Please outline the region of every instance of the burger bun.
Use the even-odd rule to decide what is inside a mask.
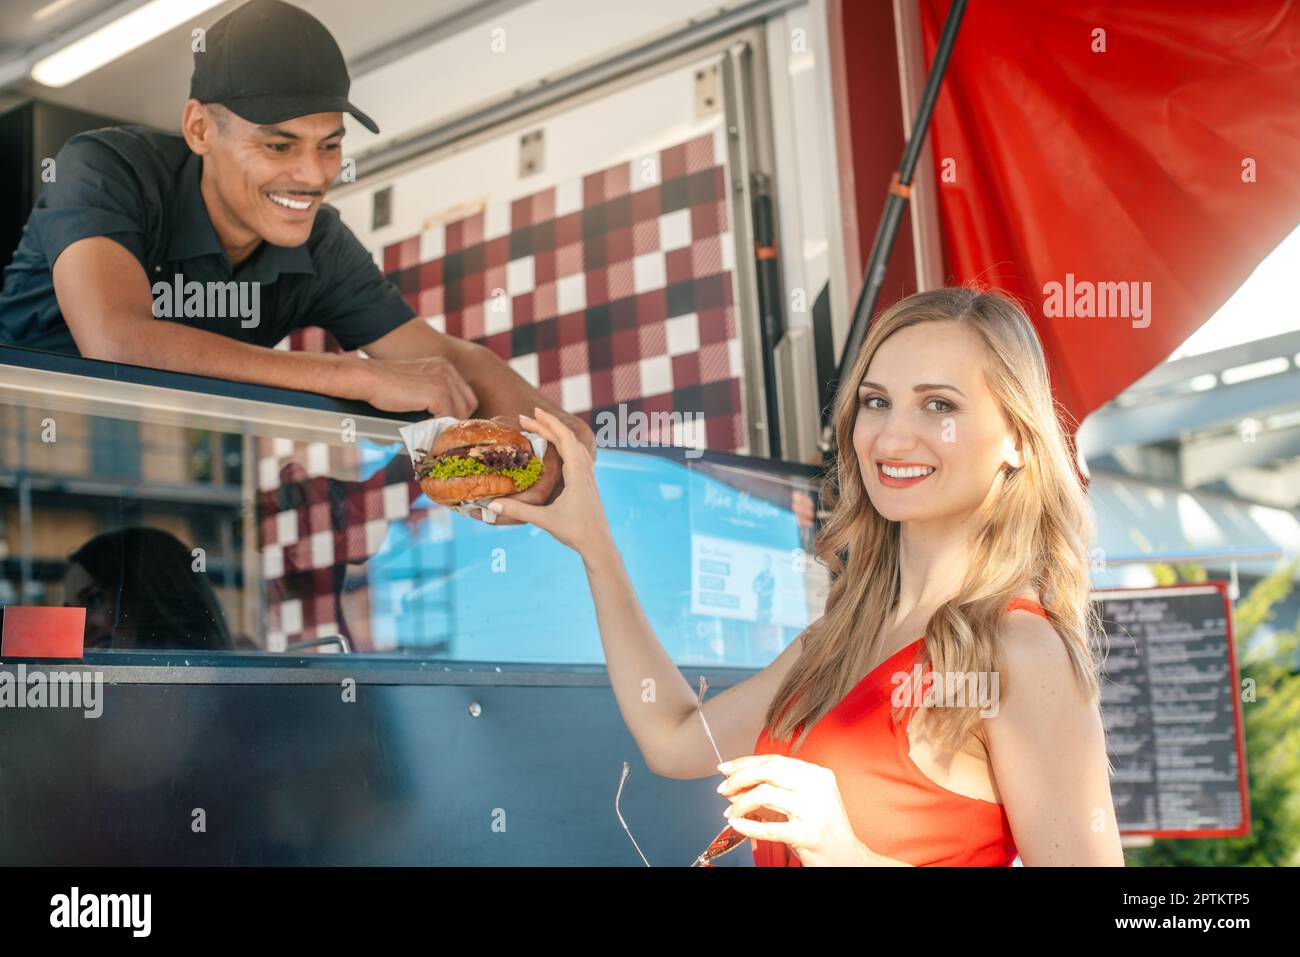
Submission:
[[[510,476],[502,474],[480,474],[443,479],[427,476],[420,479],[421,488],[430,499],[442,505],[454,505],[465,501],[498,497],[513,494],[517,491],[516,483]]]

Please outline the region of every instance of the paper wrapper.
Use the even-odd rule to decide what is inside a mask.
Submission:
[[[414,467],[418,467],[423,453],[430,449],[443,430],[462,421],[453,417],[439,417],[404,426],[398,429]],[[463,515],[470,516],[475,508],[481,509],[482,520],[490,524],[495,524],[497,515],[485,506],[493,499],[480,499],[467,501],[456,506],[445,506]],[[548,444],[545,438],[532,432],[522,431],[529,440],[535,456],[540,459],[544,456]]]

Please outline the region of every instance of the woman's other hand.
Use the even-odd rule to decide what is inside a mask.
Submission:
[[[787,844],[803,866],[859,866],[871,863],[872,854],[854,833],[833,772],[828,768],[782,755],[764,754],[744,756],[724,763],[718,767],[728,777],[717,790],[732,801],[727,816],[735,830],[749,838]],[[771,812],[785,816],[774,821]]]

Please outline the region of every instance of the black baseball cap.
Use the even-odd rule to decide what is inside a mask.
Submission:
[[[341,50],[325,26],[308,12],[280,0],[250,0],[214,23],[206,32],[205,51],[196,50],[189,97],[205,103],[219,103],[251,123],[272,124],[300,116],[326,112],[348,112],[374,134],[380,131],[374,121],[347,100],[351,82]]]

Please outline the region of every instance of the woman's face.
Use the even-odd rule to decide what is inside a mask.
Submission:
[[[919,323],[896,332],[881,344],[857,390],[859,405],[853,435],[853,443],[867,495],[878,512],[891,521],[912,522],[964,517],[983,504],[1000,467],[1019,464],[1014,438],[995,399],[984,381],[985,347],[977,335],[958,322],[941,321]]]
[[[112,646],[115,612],[109,595],[89,574],[79,563],[70,562],[63,581],[64,607],[82,607],[86,608],[84,648],[108,648]]]

